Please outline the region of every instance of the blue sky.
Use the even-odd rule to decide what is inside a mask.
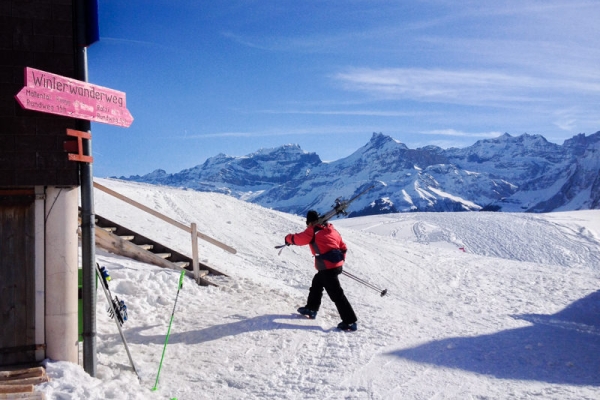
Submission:
[[[432,144],[444,147],[465,147],[479,140],[502,135],[539,134],[558,144],[578,133],[592,134],[600,130],[600,2],[596,0],[484,1],[423,0],[374,1],[222,0],[99,0],[100,41],[88,48],[89,82],[127,93],[127,105],[135,120],[129,129],[93,122],[92,126],[95,177],[143,175],[159,168],[171,173],[195,166],[220,153],[240,157],[261,149],[294,143],[328,161],[344,158],[368,142],[374,132],[385,133],[413,148]]]

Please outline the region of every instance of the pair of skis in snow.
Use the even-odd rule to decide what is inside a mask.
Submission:
[[[111,279],[105,267],[100,267],[98,263],[96,263],[96,271],[102,282],[102,287],[109,305],[108,311],[110,316],[115,322],[129,359],[132,368],[140,380],[141,379],[135,365],[126,340],[121,327],[128,317],[125,303],[116,296],[113,297],[110,291],[108,283]]]
[[[128,318],[126,304],[116,296],[113,297],[110,291],[108,283],[111,279],[105,267],[100,267],[98,263],[96,265],[96,271],[98,275],[102,280],[102,287],[109,305],[108,311],[111,318],[115,320],[118,330],[125,348],[131,365],[139,380],[141,381],[141,378],[136,368],[126,340],[121,327]],[[151,390],[156,391],[158,386],[159,378],[169,338],[179,293],[183,285],[183,278],[185,274],[185,270],[182,270],[180,274],[177,293],[167,333],[159,367],[154,386]]]

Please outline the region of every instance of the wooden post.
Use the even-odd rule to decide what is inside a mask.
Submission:
[[[192,250],[193,270],[194,278],[199,285],[200,283],[199,269],[198,250],[198,242],[197,227],[196,223],[191,223]]]

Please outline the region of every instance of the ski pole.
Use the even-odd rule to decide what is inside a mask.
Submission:
[[[158,383],[159,377],[163,362],[170,334],[171,326],[174,316],[175,308],[177,303],[179,292],[182,287],[183,283],[183,278],[185,274],[185,270],[182,270],[180,276],[177,292],[173,309],[171,316],[169,325],[161,358],[154,387],[153,386],[152,391],[156,391]]]
[[[385,296],[387,293],[387,289],[380,289],[366,281],[352,274],[351,274],[344,270],[341,270],[343,274],[360,283],[380,293],[381,297]]]
[[[352,279],[353,279],[362,284],[377,291],[381,293],[382,297],[383,296],[387,293],[387,289],[382,290],[368,282],[346,271],[343,271],[344,274]]]
[[[282,255],[281,254],[284,248],[288,246],[287,244],[283,244],[285,245],[281,245],[275,246],[275,249],[280,249],[278,253],[278,255]]]

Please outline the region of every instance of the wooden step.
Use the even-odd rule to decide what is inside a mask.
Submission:
[[[17,400],[46,400],[45,393],[41,392],[21,392],[5,393],[0,391],[0,399]]]
[[[151,250],[154,246],[151,244],[143,244],[141,245],[137,245],[140,247],[146,250]]]
[[[102,227],[100,228],[108,232],[112,233],[116,231],[118,229],[115,227]]]
[[[0,399],[45,399],[44,393],[38,392],[34,392],[34,386],[43,383],[49,382],[50,380],[46,373],[45,369],[40,367],[26,369],[5,371],[0,371]]]
[[[193,271],[191,270],[192,260],[190,257],[173,250],[151,238],[145,236],[139,232],[135,232],[117,223],[100,216],[96,215],[96,226],[95,233],[96,245],[114,253],[128,257],[136,260],[153,264],[162,267],[181,271],[184,268],[186,276],[193,277]],[[199,267],[209,272],[202,271],[198,280],[198,284],[217,286],[206,278],[201,278],[207,275],[226,275],[200,262]],[[149,251],[137,244],[148,244],[153,246]],[[102,227],[116,227],[116,232],[114,228],[106,229]]]
[[[14,396],[18,394],[34,394],[34,385],[30,384],[16,385],[8,385],[0,384],[0,395],[7,399],[12,398],[19,398]]]

